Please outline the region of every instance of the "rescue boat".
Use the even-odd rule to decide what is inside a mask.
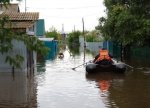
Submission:
[[[107,64],[99,63],[99,64],[91,62],[86,64],[86,72],[88,73],[103,72],[121,72],[121,73],[126,71],[126,64],[122,62],[117,61],[113,59],[112,58],[112,63],[111,64]]]

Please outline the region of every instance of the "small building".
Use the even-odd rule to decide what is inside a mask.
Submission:
[[[34,77],[27,77],[27,73],[21,71],[26,71],[29,66],[29,63],[34,59],[29,59],[29,54],[35,54],[32,52],[28,52],[25,45],[22,41],[18,41],[14,39],[12,42],[13,46],[14,46],[12,51],[8,51],[10,52],[4,54],[0,53],[0,83],[1,87],[0,94],[1,94],[0,99],[0,103],[4,103],[0,105],[2,108],[7,107],[15,108],[13,107],[24,108],[29,108],[37,106],[37,102],[35,100],[37,99],[37,95],[36,84],[32,82],[34,82]],[[36,22],[38,19],[38,13],[32,13],[34,12],[28,13],[18,13],[20,12],[18,6],[18,5],[11,4],[7,6],[7,9],[6,9],[2,6],[3,10],[2,8],[3,11],[0,12],[0,17],[5,14],[6,14],[11,17],[12,26],[10,27],[16,31],[22,31],[26,33],[27,33],[31,30],[34,35],[34,29],[30,29],[33,28],[36,26]],[[12,69],[12,68],[9,64],[5,63],[5,59],[7,55],[15,56],[13,55],[18,54],[19,54],[23,56],[24,57],[24,61],[21,66],[22,66],[22,69],[18,72],[17,73],[15,68],[15,74],[10,73],[10,72]],[[11,26],[6,26],[9,27]]]
[[[9,17],[9,21],[11,22],[11,26],[10,24],[6,24],[5,28],[12,28],[14,32],[16,32],[26,34],[30,36],[35,36],[36,34],[36,25],[39,18],[39,13],[37,12],[20,12],[19,7],[17,9],[17,5],[12,4],[8,4],[10,5],[7,5],[7,9],[5,10],[6,9],[2,6],[3,8],[1,12],[0,17],[7,16]],[[26,71],[31,70],[34,66],[35,68],[36,62],[36,53],[31,51],[28,51],[25,45],[24,46],[24,42],[16,41],[18,40],[14,40],[12,41],[14,48],[13,46],[13,50],[7,54],[0,54],[0,71],[4,71],[2,72],[8,71],[6,72],[12,71],[12,67],[8,64],[5,61],[6,56],[9,55],[13,56],[17,54],[22,55],[24,57],[24,61],[21,66],[22,67],[21,71]],[[13,8],[13,12],[11,9]],[[8,9],[9,9],[11,10],[7,10]]]
[[[48,47],[50,50],[48,54],[45,58],[47,60],[52,60],[56,57],[58,50],[58,41],[53,39],[54,38],[39,38],[39,40],[43,41],[47,48]]]
[[[31,36],[37,35],[36,34],[36,22],[37,22],[39,17],[39,13],[37,12],[2,12],[2,14],[0,14],[0,17],[7,16],[9,17],[9,21],[11,22],[11,26],[9,23],[5,26],[8,28],[12,28],[15,32],[20,32],[25,33]]]

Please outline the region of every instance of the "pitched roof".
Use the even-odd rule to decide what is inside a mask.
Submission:
[[[33,21],[38,20],[39,16],[39,12],[3,12],[0,16],[4,16],[2,15],[6,16],[5,15],[9,17],[9,20],[14,21],[30,21],[28,20]]]
[[[4,26],[6,27],[9,28],[7,27],[12,28],[25,28],[32,27],[34,25],[35,21],[37,21],[39,17],[39,12],[20,12],[18,4],[9,4],[3,5],[5,4],[0,4],[0,17],[7,16],[9,17],[9,21],[11,22],[11,26],[10,23],[8,23]]]
[[[37,21],[39,17],[39,13],[37,12],[2,12],[4,13],[0,14],[0,17],[4,16],[8,16],[11,23],[11,27],[10,24],[7,24],[6,27],[15,28],[25,28],[33,26],[33,25],[35,22],[36,21]]]

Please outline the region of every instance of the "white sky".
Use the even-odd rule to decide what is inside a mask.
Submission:
[[[53,26],[54,27],[59,31],[62,31],[62,25],[64,25],[64,31],[66,32],[70,32],[74,30],[78,30],[82,31],[83,30],[82,23],[82,18],[84,18],[84,24],[85,30],[93,30],[96,28],[94,27],[98,25],[98,19],[106,14],[104,12],[105,8],[103,4],[103,0],[26,0],[27,13],[28,12],[39,12],[40,16],[40,19],[44,19],[45,21],[45,29],[48,30]],[[22,0],[24,1],[19,4],[21,12],[24,12],[25,10],[25,0]]]

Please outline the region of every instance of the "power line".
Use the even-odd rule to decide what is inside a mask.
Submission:
[[[37,7],[28,7],[26,8],[35,9],[50,9],[63,10],[70,10],[77,9],[81,9],[94,8],[101,7],[99,6],[86,6],[84,7],[77,7],[65,8],[63,7],[51,8]]]
[[[92,17],[90,16],[96,17],[92,15],[97,15],[97,13],[92,13],[94,14],[89,14],[77,16],[78,15],[74,16],[54,16],[48,15],[45,17],[54,18],[80,18],[84,16],[85,17]]]

